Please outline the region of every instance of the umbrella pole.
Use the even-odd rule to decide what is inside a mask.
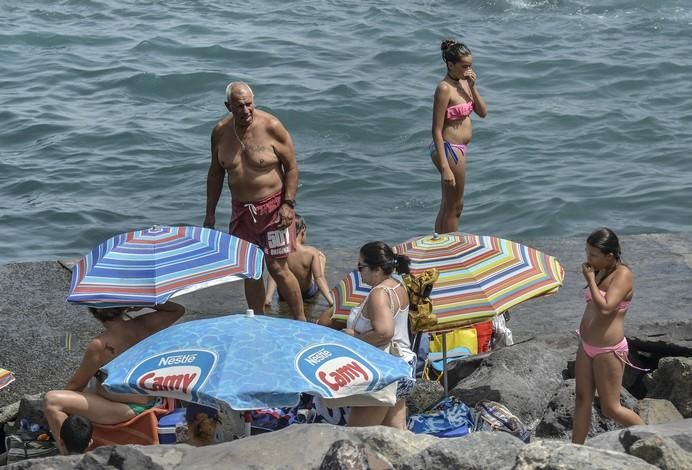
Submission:
[[[442,340],[443,362],[443,377],[444,399],[448,398],[448,387],[447,364],[447,355],[446,336],[446,332],[442,334]]]
[[[245,437],[251,437],[252,421],[252,413],[249,411],[245,411],[244,416],[244,421]]]

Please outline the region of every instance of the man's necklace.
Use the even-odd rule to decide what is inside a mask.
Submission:
[[[239,136],[236,129],[236,125],[234,121],[233,127],[234,133],[240,144],[243,151],[245,151],[245,145],[243,141]]]

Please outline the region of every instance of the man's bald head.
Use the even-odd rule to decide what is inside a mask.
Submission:
[[[245,93],[249,93],[254,99],[254,94],[252,90],[248,84],[244,82],[240,81],[235,81],[228,84],[226,88],[226,102],[231,103],[233,95],[237,96]]]

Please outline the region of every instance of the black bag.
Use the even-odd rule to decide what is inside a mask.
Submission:
[[[9,435],[5,438],[5,443],[7,451],[7,464],[29,459],[58,455],[59,451],[54,442],[46,440],[37,440],[37,433],[19,431],[18,433]]]

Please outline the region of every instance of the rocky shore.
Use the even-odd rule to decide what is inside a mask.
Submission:
[[[502,402],[530,427],[533,441],[527,445],[507,433],[473,433],[462,438],[442,439],[385,428],[352,429],[322,425],[294,425],[284,430],[204,448],[179,445],[105,447],[83,456],[56,457],[19,463],[8,468],[209,468],[421,469],[433,468],[582,469],[692,468],[692,259],[692,236],[684,233],[623,237],[625,258],[635,273],[636,297],[627,318],[626,334],[630,342],[633,363],[652,370],[647,373],[628,369],[623,382],[622,404],[638,411],[648,425],[624,429],[601,414],[596,400],[587,446],[569,444],[574,396],[573,362],[578,342],[574,333],[584,306],[579,291],[584,282],[577,269],[583,257],[583,239],[523,241],[559,258],[567,273],[564,288],[555,296],[530,301],[512,310],[509,325],[518,343],[481,358],[455,364],[449,375],[451,392],[471,407],[482,398]],[[86,342],[100,327],[83,309],[65,304],[70,271],[59,262],[8,264],[0,266],[0,313],[5,339],[0,347],[0,366],[15,372],[18,380],[0,392],[0,425],[15,420],[20,397],[62,387],[80,360]],[[222,286],[178,298],[189,309],[183,321],[243,310],[242,285]],[[408,404],[413,412],[422,411],[442,397],[439,383],[420,381]],[[329,251],[328,277],[331,284],[355,265],[357,250]],[[307,313],[317,317],[326,305],[316,303]]]

